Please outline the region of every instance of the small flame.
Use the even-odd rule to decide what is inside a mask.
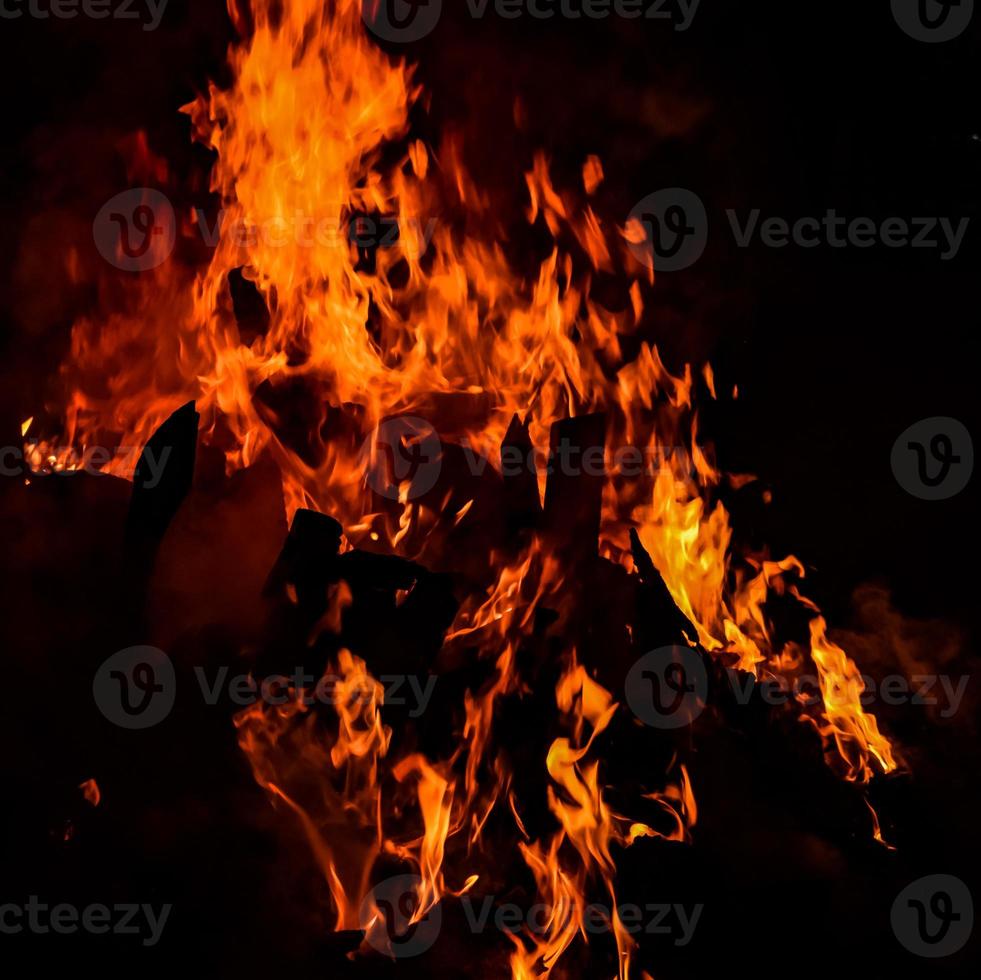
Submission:
[[[98,807],[101,801],[101,791],[95,779],[89,779],[80,784],[78,788],[81,790],[84,798],[91,806]]]

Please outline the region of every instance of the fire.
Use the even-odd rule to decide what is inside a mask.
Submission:
[[[472,502],[439,492],[414,498],[407,478],[384,500],[369,482],[380,425],[402,415],[426,420],[444,446],[463,446],[496,468],[511,419],[523,419],[536,454],[546,455],[552,423],[596,411],[606,415],[606,471],[599,553],[633,571],[629,533],[635,530],[679,608],[695,627],[690,642],[755,674],[792,669],[793,654],[772,635],[764,606],[773,593],[795,596],[811,618],[809,655],[819,670],[824,706],[816,725],[851,780],[863,783],[898,766],[890,744],[857,699],[855,664],[829,640],[817,609],[796,590],[805,570],[798,559],[732,554],[729,517],[718,495],[724,479],[698,438],[698,384],[717,397],[712,369],[673,375],[650,345],[626,355],[621,343],[641,324],[653,275],[631,256],[638,228],[612,225],[587,203],[605,176],[598,156],[583,162],[581,189],[556,189],[545,156],[537,155],[525,177],[528,223],[549,231],[553,244],[531,272],[516,269],[488,198],[465,171],[462,146],[450,136],[437,148],[412,137],[408,115],[423,94],[410,65],[382,51],[363,30],[360,0],[252,0],[251,26],[228,4],[243,37],[228,52],[233,84],[210,89],[185,108],[195,137],[215,153],[210,185],[221,215],[183,214],[179,225],[184,245],[217,219],[222,233],[204,267],[173,259],[106,292],[106,316],[78,320],[62,372],[68,391],[63,451],[42,440],[29,444],[34,469],[68,467],[111,434],[140,446],[171,412],[193,398],[202,417],[202,437],[225,451],[229,472],[251,465],[266,451],[280,464],[288,513],[304,506],[336,516],[350,545],[445,564],[442,541],[470,516]],[[517,845],[551,914],[542,934],[516,939],[510,967],[515,978],[547,975],[583,929],[584,894],[597,880],[615,904],[615,854],[649,836],[688,840],[698,812],[685,766],[665,792],[650,795],[672,824],[666,835],[609,808],[598,747],[619,706],[568,651],[568,666],[555,690],[555,707],[568,732],[551,744],[543,776],[557,829],[550,840],[530,840],[505,764],[492,750],[496,705],[526,690],[517,659],[538,608],[565,610],[566,571],[537,536],[518,554],[492,554],[493,586],[467,599],[446,639],[447,651],[477,647],[494,671],[482,689],[466,693],[459,747],[448,759],[388,758],[392,732],[382,723],[383,691],[355,651],[341,651],[334,668],[340,679],[333,714],[313,710],[297,695],[278,707],[254,706],[236,718],[239,741],[262,788],[297,817],[330,891],[338,930],[357,929],[377,858],[394,855],[419,874],[415,917],[477,883],[482,830],[498,803],[506,803],[522,840]],[[228,278],[237,270],[260,294],[270,315],[265,328],[244,336],[233,314]],[[627,308],[613,313],[590,294],[598,272],[614,273],[629,285]],[[130,149],[131,176],[166,182],[167,168],[140,139]],[[391,248],[353,241],[349,229],[387,220],[399,233]],[[410,835],[392,826],[395,793],[408,794],[418,824]],[[620,447],[633,447],[648,465],[639,477],[618,473],[611,457]],[[630,969],[633,941],[613,914],[621,978]],[[300,429],[284,412],[282,392],[293,392],[308,409]],[[469,856],[448,869],[450,844],[463,833]],[[341,610],[334,610],[317,628],[339,632]]]
[[[495,676],[476,694],[467,693],[465,701],[466,721],[462,735],[468,744],[465,786],[469,803],[473,804],[481,797],[486,781],[480,768],[486,761],[486,752],[493,728],[495,704],[498,698],[521,690],[521,681],[516,671],[515,658],[520,641],[528,635],[534,611],[542,597],[548,594],[549,585],[561,585],[561,576],[556,561],[542,556],[540,542],[535,541],[516,566],[504,567],[492,594],[472,612],[467,606],[461,610],[446,640],[447,645],[479,635],[483,655],[495,658]],[[487,801],[473,818],[471,842],[475,843],[479,838],[482,827],[506,785],[508,775],[495,768],[491,792]]]
[[[337,930],[359,928],[359,909],[369,890],[368,873],[383,847],[380,806],[377,790],[379,761],[387,754],[392,732],[381,723],[382,686],[367,672],[364,662],[343,649],[339,654],[330,700],[336,713],[336,727],[327,725],[303,691],[295,691],[283,705],[273,706],[261,701],[241,712],[235,719],[240,746],[251,762],[255,778],[274,800],[294,811],[330,889],[337,917]]]
[[[101,801],[101,791],[95,779],[87,779],[77,787],[81,790],[84,798],[88,803],[94,807],[98,807]]]
[[[610,899],[609,929],[615,940],[619,961],[618,976],[623,980],[631,976],[631,959],[636,943],[619,917],[615,880],[616,870],[613,847],[628,847],[641,838],[663,836],[650,827],[614,812],[604,799],[599,760],[590,758],[595,744],[620,708],[607,690],[590,678],[574,657],[556,687],[556,706],[572,725],[572,738],[556,738],[548,752],[546,767],[551,781],[547,791],[549,807],[559,822],[559,828],[546,849],[539,843],[519,844],[520,851],[535,878],[539,896],[550,913],[540,933],[523,940],[513,937],[517,948],[511,960],[513,978],[546,976],[578,933],[588,940],[585,919],[586,896],[592,881],[598,878]],[[668,839],[685,840],[698,815],[686,768],[682,765],[679,785],[669,784],[665,793],[649,794],[675,820],[676,828]]]
[[[882,770],[887,772],[897,768],[889,741],[880,733],[875,718],[861,710],[860,698],[864,692],[864,681],[857,667],[840,648],[827,638],[825,620],[819,616],[810,623],[811,653],[818,670],[823,701],[825,706],[827,727],[823,733],[832,737],[839,753],[847,768],[847,779],[864,782],[873,774],[870,765],[873,758]]]

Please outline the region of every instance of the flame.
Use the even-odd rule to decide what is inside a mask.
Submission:
[[[896,763],[889,741],[879,732],[876,719],[863,711],[859,701],[864,691],[864,681],[855,663],[849,659],[842,649],[829,640],[826,635],[826,622],[819,616],[810,622],[811,653],[817,668],[825,710],[826,726],[822,733],[833,738],[839,754],[847,768],[846,776],[850,781],[866,782],[872,774],[870,766],[870,755],[885,772],[895,769]]]
[[[887,842],[883,837],[878,814],[866,796],[864,801],[870,814],[872,824],[874,840],[883,846],[888,850],[895,851],[895,847]]]
[[[78,788],[81,790],[84,798],[91,806],[98,807],[101,801],[101,791],[95,779],[88,779],[81,783]]]
[[[618,950],[618,977],[625,980],[631,975],[631,963],[636,943],[619,916],[615,882],[616,864],[612,848],[630,846],[643,837],[665,836],[674,840],[688,840],[688,832],[697,820],[697,811],[687,771],[682,765],[680,783],[648,796],[674,817],[677,826],[668,836],[613,811],[604,798],[599,759],[590,758],[596,742],[609,725],[619,707],[609,692],[588,675],[573,655],[570,664],[556,686],[556,705],[572,727],[572,736],[556,738],[547,754],[546,767],[551,781],[547,791],[549,806],[560,826],[545,849],[540,843],[519,843],[520,850],[535,879],[539,896],[550,913],[539,934],[512,937],[516,948],[511,960],[512,978],[546,977],[578,933],[588,940],[584,919],[590,882],[599,878],[609,898],[609,926]]]
[[[309,506],[341,520],[347,543],[444,564],[446,536],[471,517],[473,500],[443,492],[415,497],[406,479],[383,501],[368,477],[384,422],[406,414],[426,421],[444,446],[458,445],[495,467],[512,418],[523,419],[536,454],[546,456],[553,422],[592,412],[605,413],[607,464],[619,448],[632,447],[645,461],[644,473],[630,477],[608,464],[598,545],[601,555],[633,571],[629,534],[635,530],[702,648],[752,672],[796,670],[801,660],[773,637],[765,606],[773,594],[794,596],[811,617],[809,654],[820,674],[823,705],[815,722],[829,753],[855,783],[897,768],[893,748],[855,696],[856,665],[827,638],[823,619],[798,589],[805,570],[799,559],[733,554],[731,522],[719,496],[723,478],[698,436],[697,386],[718,397],[711,367],[674,376],[647,343],[622,345],[642,323],[653,274],[634,260],[628,244],[645,239],[636,222],[618,229],[587,204],[605,177],[595,155],[582,164],[582,192],[555,188],[545,155],[537,154],[525,176],[528,222],[553,240],[534,270],[517,270],[508,257],[508,230],[463,164],[463,146],[450,134],[437,148],[412,137],[408,116],[424,94],[409,64],[382,51],[363,30],[360,0],[251,0],[251,19],[228,7],[243,36],[228,51],[232,82],[226,90],[213,85],[184,109],[196,138],[215,153],[210,185],[219,213],[181,215],[176,256],[144,274],[99,284],[105,315],[78,319],[62,374],[66,390],[64,435],[28,443],[28,459],[36,472],[76,468],[93,445],[142,446],[165,417],[193,397],[202,418],[202,438],[223,449],[230,473],[271,452],[281,469],[287,511]],[[505,800],[522,840],[517,845],[551,914],[543,935],[516,938],[510,965],[515,978],[547,975],[582,930],[584,894],[598,880],[614,901],[615,852],[651,836],[687,841],[698,814],[686,767],[663,792],[648,795],[671,825],[665,834],[609,809],[596,750],[619,705],[576,661],[574,651],[556,690],[556,707],[568,730],[547,752],[548,802],[559,828],[549,841],[529,839],[506,765],[492,747],[496,706],[528,689],[517,662],[539,607],[565,612],[566,573],[543,540],[534,536],[519,554],[491,554],[492,586],[464,601],[443,653],[484,659],[493,668],[483,688],[465,693],[459,748],[448,759],[388,758],[392,732],[382,723],[383,691],[356,653],[342,649],[334,666],[339,694],[331,712],[306,703],[298,693],[283,706],[251,706],[236,717],[239,742],[272,802],[295,813],[330,890],[338,929],[355,929],[377,857],[392,854],[419,872],[418,918],[446,896],[450,845],[463,833],[469,856],[499,801]],[[264,301],[269,323],[248,331],[235,318],[229,282],[236,270]],[[131,179],[167,185],[169,171],[140,137],[128,147]],[[598,273],[615,274],[628,285],[626,309],[611,312],[590,293]],[[348,230],[387,219],[399,234],[388,248],[353,241]],[[183,254],[216,220],[220,232],[206,264],[195,266]],[[344,584],[315,632],[338,631],[350,592]],[[630,970],[633,941],[613,914],[621,978]],[[394,793],[408,793],[416,825],[409,833]],[[136,458],[115,456],[106,469],[129,477]],[[470,888],[478,878],[469,866],[451,877]],[[283,392],[293,395],[299,417],[284,412]]]
[[[538,600],[547,594],[547,583],[552,576],[559,577],[557,564],[542,554],[540,541],[536,540],[516,564],[503,569],[492,593],[482,602],[476,597],[461,609],[446,639],[448,646],[479,634],[482,654],[495,657],[495,674],[476,694],[466,693],[464,707],[466,719],[462,735],[468,746],[465,780],[468,803],[473,804],[480,798],[488,784],[482,771],[493,726],[495,705],[498,698],[519,690],[521,683],[515,668],[515,656],[522,638],[527,635]],[[472,819],[471,844],[478,840],[483,826],[506,785],[508,775],[495,765],[488,799]],[[522,595],[530,588],[532,595]]]
[[[258,700],[235,717],[239,744],[251,763],[256,781],[267,791],[275,803],[283,803],[296,814],[313,853],[329,886],[336,913],[337,930],[359,928],[359,909],[369,890],[369,875],[374,861],[382,851],[381,800],[377,791],[379,762],[387,754],[392,732],[381,723],[382,686],[369,674],[363,661],[344,650],[339,651],[336,673],[325,672],[324,679],[333,682],[331,702],[336,716],[336,728],[319,717],[319,703],[298,690],[281,706]]]

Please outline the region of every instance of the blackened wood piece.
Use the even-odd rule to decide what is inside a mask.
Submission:
[[[397,609],[396,618],[398,629],[402,631],[409,661],[428,666],[436,660],[446,634],[453,622],[460,605],[453,595],[452,580],[449,575],[432,573],[420,568],[418,577],[409,594]]]
[[[422,567],[413,562],[395,555],[387,555],[358,550],[347,551],[339,560],[336,577],[345,579],[354,591],[371,590],[391,592],[394,603],[394,593],[398,590],[406,591],[412,588],[417,579],[425,571]]]
[[[501,456],[503,483],[503,496],[508,529],[513,533],[522,529],[536,527],[540,524],[542,513],[534,455],[534,451],[527,424],[514,415],[501,446]]]
[[[697,639],[697,630],[688,618],[679,610],[664,581],[642,544],[636,530],[631,527],[630,538],[632,555],[641,583],[637,593],[638,608],[636,622],[638,640],[641,644],[654,647],[676,643],[686,643],[685,634],[693,641]]]
[[[307,376],[291,376],[275,382],[268,379],[259,384],[252,396],[252,403],[262,421],[285,447],[297,455],[311,469],[319,469],[326,460],[325,434],[336,420],[321,391],[317,380]]]
[[[159,541],[191,488],[194,473],[200,416],[192,400],[172,414],[158,429],[147,443],[134,472],[132,497],[127,522],[127,538],[131,543]]]
[[[560,551],[591,558],[597,552],[603,489],[605,481],[603,454],[605,442],[605,415],[597,413],[561,420],[553,424],[550,434],[550,457],[544,507],[544,525]]]
[[[228,285],[235,317],[243,344],[250,346],[257,338],[266,334],[270,321],[270,314],[263,297],[254,283],[243,275],[242,267],[232,270],[228,275]]]
[[[336,579],[337,559],[342,533],[341,524],[327,515],[306,509],[298,509],[279,557],[268,578],[263,593],[268,596],[277,596],[288,585],[294,588],[298,606],[317,616],[326,608],[328,583]]]

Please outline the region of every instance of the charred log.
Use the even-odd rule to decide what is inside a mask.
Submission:
[[[512,534],[540,525],[542,510],[534,458],[534,451],[527,424],[514,415],[501,446],[504,506],[508,529]]]
[[[570,557],[591,557],[596,553],[600,524],[603,488],[605,484],[604,457],[606,421],[604,414],[590,414],[554,422],[550,434],[550,457],[544,507],[544,525],[556,548]]]
[[[180,408],[163,423],[147,443],[134,472],[132,497],[127,523],[127,543],[134,552],[145,554],[154,550],[191,488],[194,475],[200,417],[193,401]]]
[[[288,587],[294,591],[297,606],[312,618],[319,616],[326,609],[328,584],[336,578],[336,562],[342,534],[341,524],[329,516],[301,508],[296,513],[279,558],[271,571],[264,590],[266,596],[280,596]]]

